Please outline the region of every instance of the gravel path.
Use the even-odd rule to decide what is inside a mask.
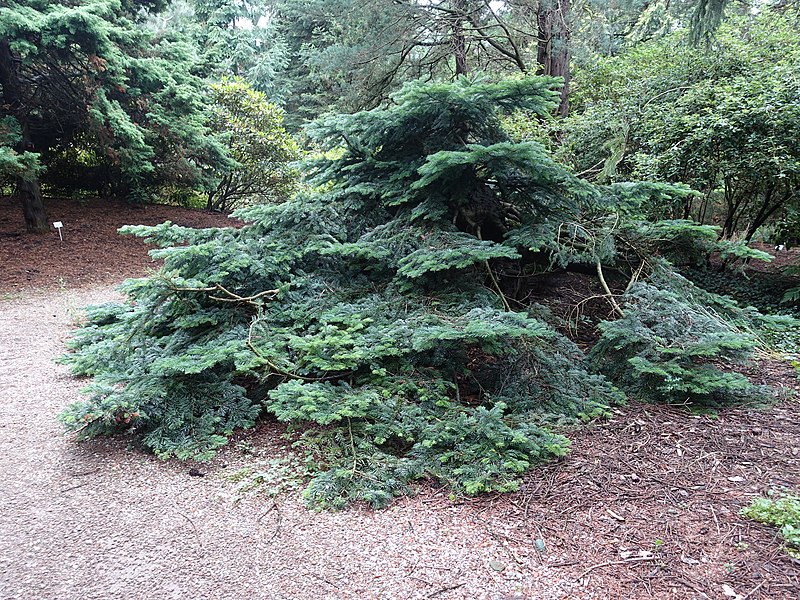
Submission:
[[[206,477],[188,477],[186,464],[162,461],[126,448],[125,441],[105,440],[80,444],[63,435],[55,416],[79,395],[80,382],[69,377],[65,368],[54,363],[82,306],[112,298],[114,292],[106,288],[76,291],[26,292],[0,299],[0,599],[222,598],[438,598],[516,598],[535,599],[596,597],[587,591],[574,589],[561,570],[543,565],[531,543],[509,544],[516,534],[512,524],[476,505],[453,506],[440,496],[426,495],[400,501],[384,512],[354,509],[337,513],[308,512],[295,497],[287,493],[276,502],[262,494],[242,495],[223,474],[227,471],[220,458],[210,465]]]

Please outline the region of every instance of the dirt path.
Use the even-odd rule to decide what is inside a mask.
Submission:
[[[223,476],[222,458],[210,466],[206,477],[188,477],[186,464],[165,463],[126,448],[124,441],[103,441],[79,444],[64,436],[54,418],[65,405],[77,398],[80,385],[51,360],[64,351],[64,341],[80,307],[113,296],[110,290],[34,293],[0,301],[0,580],[0,599],[222,598],[564,598],[574,586],[563,572],[545,567],[525,568],[510,559],[504,534],[513,526],[473,505],[451,506],[445,498],[431,496],[401,501],[386,511],[351,510],[339,513],[311,513],[291,496],[274,503],[261,494],[241,496]],[[586,592],[568,597],[594,597]]]

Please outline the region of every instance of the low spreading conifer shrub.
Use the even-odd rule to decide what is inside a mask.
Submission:
[[[644,266],[631,263],[637,252],[619,252],[614,231],[635,231],[646,238],[647,226],[620,226],[619,205],[630,222],[633,207],[654,192],[645,185],[600,188],[579,180],[551,159],[539,142],[513,143],[501,127],[500,115],[522,108],[546,118],[559,98],[554,80],[536,77],[489,83],[461,80],[452,84],[413,84],[398,95],[390,108],[330,118],[315,125],[314,134],[325,154],[316,162],[307,192],[283,203],[240,210],[246,227],[193,230],[168,224],[123,229],[160,247],[151,254],[165,263],[156,275],[124,283],[125,301],[89,309],[87,323],[76,332],[66,359],[75,374],[93,377],[86,399],[66,409],[61,420],[82,437],[128,431],[159,456],[209,458],[236,429],[251,427],[259,416],[269,414],[303,432],[303,441],[316,450],[317,470],[305,493],[313,506],[340,506],[357,499],[381,507],[419,478],[435,478],[459,493],[512,490],[535,462],[565,453],[569,442],[553,427],[602,415],[625,397],[601,374],[592,373],[588,361],[574,344],[526,306],[513,284],[530,272],[588,262],[602,276],[602,261],[645,278]],[[641,286],[629,294],[631,306],[620,325],[635,326],[644,343],[605,325],[606,356],[622,351],[625,364],[656,380],[658,392],[670,392],[664,378],[694,373],[688,364],[711,353],[744,354],[749,340],[717,339],[709,330],[696,352],[673,363],[672,345],[661,343],[654,313],[670,314],[668,293]],[[697,382],[708,395],[741,388],[733,376],[715,375],[715,379]],[[680,316],[675,316],[675,332],[681,336]],[[632,364],[629,349],[642,356]]]

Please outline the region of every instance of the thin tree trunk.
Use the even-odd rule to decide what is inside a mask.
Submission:
[[[778,201],[770,206],[769,203],[772,196],[772,192],[765,196],[765,200],[758,214],[748,228],[745,237],[746,242],[750,242],[758,229],[768,221],[777,210],[783,207],[791,198],[793,194],[791,190],[787,189],[786,191]]]
[[[726,207],[726,212],[725,217],[720,235],[720,239],[728,239],[734,234],[735,214],[738,209],[739,203],[736,199],[735,192],[732,188],[732,183],[729,177],[725,176],[723,179],[724,199]]]
[[[569,114],[569,90],[570,74],[569,63],[571,58],[570,45],[570,31],[568,25],[570,6],[570,0],[541,0],[537,11],[538,35],[537,61],[539,74],[562,77],[564,81],[558,113],[562,118]]]
[[[3,96],[4,104],[8,106],[11,114],[17,119],[21,129],[21,140],[16,146],[15,150],[21,153],[26,151],[30,152],[35,149],[31,138],[27,115],[27,110],[22,100],[21,85],[18,72],[19,68],[17,59],[13,56],[8,38],[1,38],[0,43],[0,84],[3,89]],[[42,200],[38,178],[32,175],[16,176],[13,198],[17,198],[21,201],[27,232],[42,233],[49,229],[47,215]]]

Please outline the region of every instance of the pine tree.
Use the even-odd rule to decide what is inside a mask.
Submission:
[[[601,374],[593,374],[579,348],[555,329],[556,319],[514,291],[520,278],[561,267],[592,269],[619,321],[601,325],[604,337],[591,365],[637,393],[630,380],[668,378],[669,389],[697,390],[700,401],[748,390],[746,380],[716,370],[714,359],[745,356],[756,340],[732,328],[721,336],[694,301],[686,324],[673,314],[665,332],[655,323],[673,310],[669,289],[667,257],[716,242],[715,229],[686,221],[647,222],[643,216],[692,192],[683,188],[652,184],[589,185],[555,162],[538,142],[513,143],[503,128],[501,115],[522,109],[546,119],[559,100],[558,79],[536,77],[489,83],[462,78],[453,83],[407,85],[389,108],[326,118],[311,129],[323,153],[312,163],[308,190],[283,203],[242,209],[245,228],[195,230],[169,225],[125,229],[162,247],[152,253],[166,262],[158,275],[125,283],[128,302],[94,308],[73,341],[74,352],[65,358],[76,374],[94,377],[89,398],[70,407],[61,419],[84,437],[129,430],[158,455],[208,458],[236,428],[250,427],[265,412],[300,428],[320,467],[305,493],[311,504],[337,506],[356,499],[382,506],[417,478],[432,477],[463,493],[515,489],[521,475],[541,459],[565,453],[568,442],[552,425],[602,415],[624,396]],[[626,296],[604,274],[612,271],[630,281]],[[625,335],[632,323],[642,339]]]
[[[421,2],[417,0],[375,0],[367,3],[350,0],[281,0],[276,2],[277,28],[286,41],[286,67],[282,72],[282,81],[288,90],[286,106],[291,117],[313,118],[326,111],[349,112],[380,106],[406,82],[413,80],[452,80],[460,76],[490,73],[496,76],[537,71],[535,62],[537,29],[532,2],[492,3],[481,0],[441,0],[434,2]]]
[[[0,182],[7,180],[12,181],[18,177],[29,179],[35,176],[40,169],[38,157],[35,153],[15,150],[22,138],[19,124],[14,118],[6,117],[0,120]]]
[[[768,398],[767,388],[757,388],[743,375],[734,371],[736,366],[745,364],[759,343],[751,324],[754,316],[693,286],[689,281],[682,280],[670,290],[660,289],[649,283],[636,283],[623,297],[624,314],[621,319],[600,323],[601,337],[589,355],[593,362],[627,392],[650,399],[699,407],[718,406],[746,400],[756,401]],[[699,303],[693,294],[705,301]]]

